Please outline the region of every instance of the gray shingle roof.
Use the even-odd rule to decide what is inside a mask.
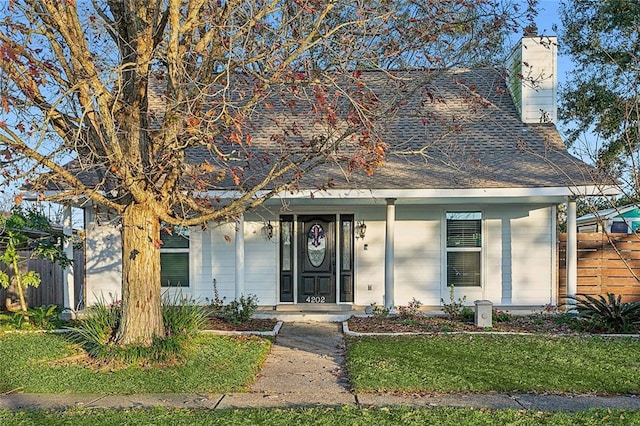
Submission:
[[[499,70],[486,68],[453,72],[439,75],[427,85],[431,96],[426,96],[423,92],[411,98],[408,105],[384,123],[385,140],[390,147],[385,165],[369,177],[360,172],[346,178],[336,168],[329,165],[317,170],[307,182],[319,177],[331,176],[336,187],[343,188],[355,187],[377,189],[503,188],[563,187],[577,185],[591,185],[613,182],[598,175],[596,170],[567,153],[556,127],[552,124],[526,124],[522,122],[505,85],[503,75]],[[392,85],[380,85],[389,91]]]
[[[329,161],[306,174],[301,181],[301,188],[316,188],[318,183],[330,178],[335,188],[386,189],[513,188],[563,187],[581,185],[594,185],[611,182],[597,175],[595,170],[567,153],[559,134],[553,124],[523,124],[506,88],[503,72],[492,68],[453,71],[432,76],[425,71],[398,72],[399,79],[390,79],[385,72],[364,72],[361,79],[384,100],[395,97],[406,98],[405,105],[379,122],[380,133],[389,148],[384,166],[379,168],[370,176],[360,170],[345,174],[344,169]],[[305,114],[302,105],[292,107],[276,95],[272,107],[267,111],[257,111],[250,122],[254,154],[276,156],[287,147],[276,145],[272,135],[288,125],[296,124],[304,136],[322,133],[322,129]],[[208,150],[197,148],[190,151],[187,156],[188,161],[197,164],[206,161],[217,161]],[[234,186],[228,173],[224,178],[212,182],[211,189],[229,188]],[[245,170],[245,178],[249,181],[262,175],[266,164]],[[95,173],[84,171],[81,178],[88,182],[96,180]],[[413,82],[422,81],[419,85],[402,81],[402,77],[411,77]]]

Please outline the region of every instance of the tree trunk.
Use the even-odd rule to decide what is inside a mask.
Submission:
[[[159,220],[154,213],[143,205],[133,203],[126,207],[122,219],[122,318],[116,341],[123,345],[134,344],[151,346],[153,337],[164,337],[165,331],[162,317],[161,302],[160,267],[160,252],[159,248],[160,230]]]
[[[6,310],[12,312],[16,312],[21,310],[21,305],[16,287],[15,281],[12,274],[10,278],[10,283],[9,287],[7,287],[6,291],[5,306]]]
[[[12,263],[14,272],[14,280],[18,295],[22,312],[26,313],[28,308],[26,299],[25,294],[25,288],[22,283],[22,272],[18,262],[18,257],[17,254]]]

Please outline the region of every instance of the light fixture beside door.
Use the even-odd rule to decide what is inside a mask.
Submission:
[[[367,227],[364,221],[364,220],[357,222],[357,223],[355,227],[355,237],[357,238],[364,239],[366,234]]]

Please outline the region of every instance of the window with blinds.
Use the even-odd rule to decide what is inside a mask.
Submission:
[[[447,286],[466,287],[481,285],[481,258],[482,236],[482,217],[481,212],[448,212],[446,215],[446,241],[447,277]]]
[[[189,287],[189,239],[188,228],[176,228],[171,233],[167,232],[164,228],[161,232],[162,245],[160,251],[161,273],[161,285],[164,287]]]

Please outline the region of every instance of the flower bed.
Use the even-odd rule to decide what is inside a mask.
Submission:
[[[348,320],[348,326],[350,331],[361,333],[405,333],[409,332],[422,333],[469,332],[505,332],[528,333],[565,334],[575,334],[588,332],[581,329],[579,322],[574,318],[560,314],[537,314],[524,316],[511,316],[508,321],[498,322],[494,321],[492,328],[483,328],[475,327],[473,323],[439,317],[417,315],[401,317],[385,317],[381,316],[365,317],[353,317]]]

